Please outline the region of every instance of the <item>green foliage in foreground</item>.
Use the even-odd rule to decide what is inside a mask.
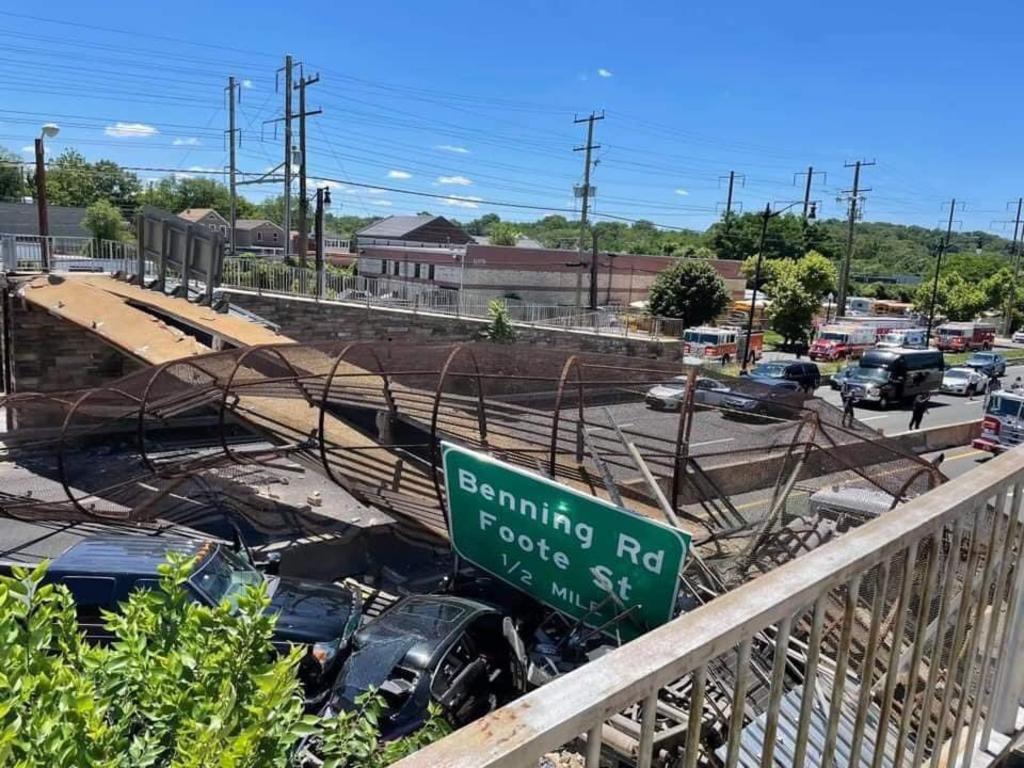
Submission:
[[[438,715],[418,734],[386,745],[378,744],[376,724],[383,707],[378,696],[364,696],[361,710],[326,722],[304,715],[301,690],[295,672],[301,651],[276,657],[270,642],[275,618],[264,612],[270,601],[263,586],[245,592],[234,611],[226,602],[215,609],[189,601],[182,586],[191,569],[191,560],[177,557],[161,568],[161,590],[135,592],[119,614],[104,617],[115,639],[110,646],[89,646],[79,633],[72,599],[65,588],[42,584],[44,566],[31,572],[17,568],[13,577],[0,577],[0,765],[44,768],[260,768],[289,765],[297,739],[315,733],[323,740],[325,765],[338,768],[381,767],[447,732]]]

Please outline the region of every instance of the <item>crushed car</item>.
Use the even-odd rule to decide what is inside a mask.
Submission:
[[[338,585],[283,577],[258,569],[250,553],[241,545],[238,551],[213,540],[123,534],[93,536],[77,542],[55,559],[46,572],[46,582],[65,585],[74,599],[78,620],[88,640],[101,643],[112,639],[104,626],[103,612],[116,611],[134,590],[160,588],[159,568],[173,552],[195,559],[192,572],[184,587],[193,600],[212,607],[227,601],[233,607],[246,588],[264,582],[271,602],[266,611],[277,616],[273,638],[275,648],[284,654],[297,644],[308,649],[298,671],[307,696],[312,697],[333,680],[361,619],[362,598],[356,592]],[[274,572],[273,560],[263,566]]]

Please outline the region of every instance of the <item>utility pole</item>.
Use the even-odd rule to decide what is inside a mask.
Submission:
[[[592,234],[592,251],[590,265],[589,309],[593,310],[597,310],[598,300],[598,237],[595,230]]]
[[[803,203],[803,209],[802,216],[804,220],[808,219],[812,205],[811,194],[813,177],[820,174],[827,182],[827,173],[820,171],[815,171],[813,166],[809,166],[805,172],[794,173],[794,185],[796,182],[796,178],[802,176],[806,176]]]
[[[235,231],[237,218],[236,155],[236,89],[240,101],[241,89],[237,88],[235,77],[231,76],[227,87],[228,97],[229,126],[228,130],[229,150],[229,187],[230,199],[229,222],[229,246],[231,255],[236,256],[235,239]]]
[[[862,167],[875,165],[875,161],[863,161],[859,160],[854,163],[846,163],[844,167],[854,167],[854,179],[852,189],[846,191],[849,196],[848,225],[846,248],[841,266],[836,307],[838,317],[846,316],[846,306],[850,267],[853,251],[855,223],[859,215],[858,211],[860,194],[871,189],[860,189],[860,172]]]
[[[1013,273],[1013,277],[1007,299],[1005,314],[1004,336],[1009,337],[1013,331],[1013,313],[1016,297],[1020,266],[1019,243],[1018,236],[1024,236],[1024,232],[1021,232],[1022,214],[1024,207],[1024,198],[1018,198],[1016,206],[1016,214],[1014,224],[1011,258]]]
[[[292,101],[293,79],[293,56],[289,54],[285,56],[284,73],[285,82],[284,87],[285,98],[284,115],[284,205],[283,218],[284,240],[284,255],[287,259],[291,249],[291,213],[290,209],[291,197],[292,167]]]
[[[319,74],[307,78],[302,75],[295,87],[299,93],[299,184],[298,237],[299,265],[305,268],[308,254],[308,213],[306,135],[306,119],[307,115],[306,106],[306,87],[319,81]]]
[[[587,219],[591,192],[590,185],[591,161],[591,151],[600,147],[600,145],[593,145],[594,122],[605,119],[603,112],[599,115],[593,112],[586,118],[574,118],[574,124],[588,122],[586,145],[579,147],[575,147],[573,151],[585,151],[585,159],[581,212],[580,233],[578,245],[579,265],[577,269],[577,276],[575,296],[575,305],[578,312],[581,307],[583,257],[585,246],[585,235],[587,231]]]
[[[325,207],[330,205],[331,201],[329,188],[324,187],[316,189],[315,219],[314,225],[315,249],[316,297],[322,299],[324,292],[324,273],[325,269],[324,258],[324,213]]]
[[[728,182],[727,191],[727,199],[725,203],[725,209],[723,220],[724,235],[731,248],[730,233],[732,223],[731,216],[733,211],[735,182],[738,178],[741,186],[745,186],[745,175],[737,173],[731,170],[727,177],[721,175],[718,179],[720,185],[726,178]]]
[[[954,215],[956,207],[956,200],[955,198],[950,201],[949,208],[949,215],[945,237],[940,242],[937,254],[932,293],[929,309],[929,314],[927,326],[926,339],[930,339],[933,325],[942,258],[946,249],[948,249],[954,220]]]

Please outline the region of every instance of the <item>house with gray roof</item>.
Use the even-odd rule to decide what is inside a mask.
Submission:
[[[237,219],[235,229],[235,246],[237,251],[246,248],[285,248],[285,234],[282,227],[266,219]]]
[[[441,216],[420,215],[416,216],[391,216],[364,227],[355,234],[359,247],[377,245],[437,244],[442,245],[464,245],[473,242],[473,238],[456,224]]]

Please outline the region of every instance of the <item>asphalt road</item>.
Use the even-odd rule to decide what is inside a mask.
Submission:
[[[925,428],[981,419],[984,397],[979,395],[973,401],[964,396],[936,394],[931,397],[932,407],[923,418],[922,427]],[[856,417],[865,425],[889,435],[908,430],[910,416],[910,405],[890,408],[887,412],[870,405],[863,405],[855,408]],[[841,400],[839,392],[824,385],[815,392],[817,396],[841,408]],[[1024,377],[1024,365],[1008,366],[1006,375],[1002,380],[1003,386],[1007,386],[1018,376]]]

